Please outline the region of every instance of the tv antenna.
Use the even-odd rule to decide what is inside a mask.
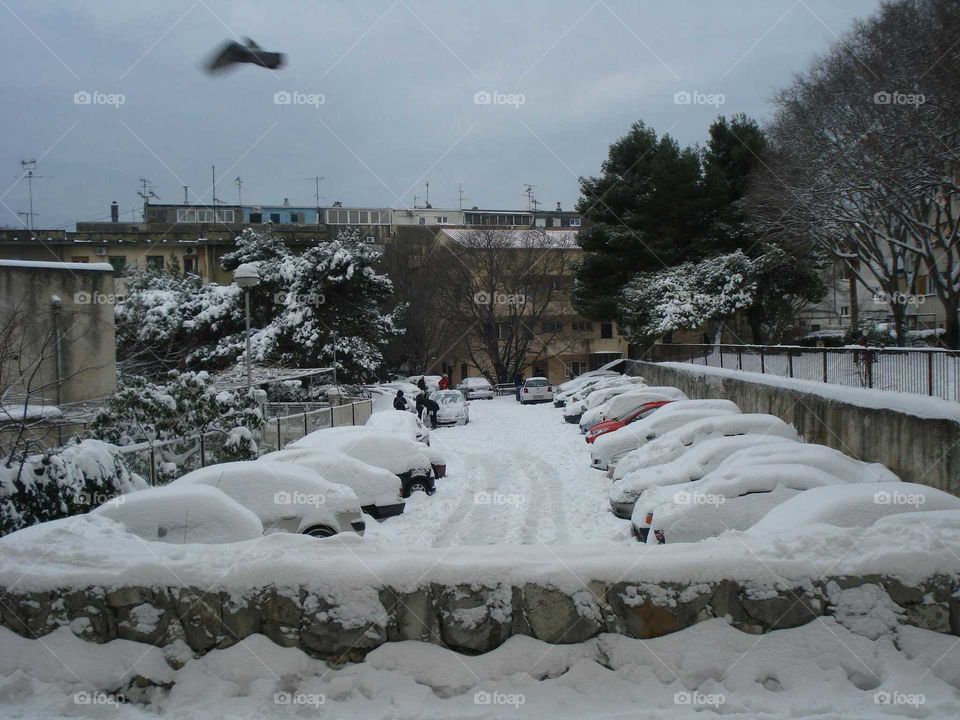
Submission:
[[[458,198],[459,210],[463,211],[463,201],[466,197],[463,191],[462,183],[458,183]]]
[[[234,183],[237,187],[238,197],[238,205],[242,207],[242,190],[243,182],[240,176],[236,176]]]
[[[20,179],[26,178],[28,182],[28,193],[29,209],[25,212],[19,212],[16,214],[27,217],[26,227],[32,231],[35,225],[34,218],[38,214],[34,213],[33,205],[32,182],[35,179],[40,179],[46,177],[34,174],[37,167],[37,160],[21,160],[20,163],[22,169]]]
[[[138,180],[141,185],[141,190],[136,193],[147,203],[152,199],[159,199],[159,197],[152,188],[153,182],[145,178],[141,177]]]
[[[527,197],[528,201],[528,211],[536,211],[540,203],[536,198],[535,191],[536,186],[531,184],[524,184],[524,193]]]
[[[425,207],[430,208],[432,207],[430,203],[429,196],[429,190],[430,186],[429,181],[426,181],[425,186],[426,197],[425,202]]]
[[[302,178],[299,180],[313,182],[315,185],[315,191],[314,195],[316,207],[319,208],[320,206],[320,201],[323,197],[320,193],[320,182],[326,179],[325,176],[312,176],[314,177]]]

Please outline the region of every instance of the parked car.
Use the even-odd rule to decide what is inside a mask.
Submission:
[[[548,379],[543,377],[532,377],[525,380],[521,389],[520,396],[520,400],[521,404],[528,404],[538,402],[550,402],[553,398],[553,389],[552,385]]]
[[[376,519],[381,520],[403,513],[405,505],[402,496],[403,484],[396,474],[382,468],[374,466],[338,451],[319,448],[293,448],[289,448],[263,455],[258,461],[286,463],[304,467],[319,474],[327,480],[350,488],[356,495],[362,511]]]
[[[589,388],[604,378],[619,377],[625,377],[619,373],[610,371],[594,371],[596,372],[586,373],[581,375],[576,378],[561,384],[558,388],[557,393],[553,399],[555,407],[564,407],[566,401],[570,395],[572,395],[580,390]]]
[[[642,542],[657,544],[668,542],[696,542],[729,530],[745,530],[757,522],[773,508],[802,492],[815,487],[847,484],[844,480],[821,469],[802,464],[755,466],[741,465],[731,470],[718,469],[699,480],[688,483],[682,487],[670,486],[649,488],[636,503],[632,517],[633,534]]]
[[[467,400],[480,399],[493,399],[495,395],[495,389],[485,377],[469,377],[463,379],[457,386]]]
[[[106,517],[123,525],[128,531],[144,540],[178,544],[209,544],[230,543],[261,538],[265,529],[257,515],[216,488],[204,486],[170,484],[162,487],[153,487],[125,494],[92,510],[91,514]]]
[[[688,400],[687,396],[679,389],[667,386],[661,386],[649,387],[633,387],[627,392],[616,395],[596,407],[588,409],[581,418],[580,423],[581,432],[586,433],[594,426],[602,422],[623,420],[652,400]]]
[[[431,496],[435,491],[434,462],[441,457],[436,453],[427,454],[432,448],[403,437],[364,426],[320,429],[288,445],[288,449],[310,449],[317,448],[342,452],[361,461],[387,470],[398,476],[403,483],[403,497],[408,497],[412,492],[421,491]]]
[[[418,383],[421,378],[423,378],[426,385],[426,389],[428,393],[434,391],[439,390],[439,384],[442,376],[438,375],[414,375],[405,379],[405,383],[418,387]]]
[[[431,393],[430,398],[438,404],[437,421],[438,426],[464,425],[469,423],[469,403],[460,390],[445,390]]]
[[[694,421],[679,429],[671,431],[623,457],[609,475],[616,481],[637,470],[670,462],[701,443],[717,437],[734,436],[750,434],[767,436],[789,441],[802,442],[802,438],[792,425],[773,415],[761,414],[734,414],[721,416],[714,416]]]
[[[328,481],[318,473],[305,467],[283,463],[262,462],[258,460],[226,463],[204,467],[191,472],[171,483],[171,487],[186,485],[202,485],[214,487],[251,511],[260,519],[265,533],[285,532],[309,535],[315,537],[329,537],[342,532],[354,532],[363,536],[365,528],[357,495],[348,487]]]
[[[721,415],[740,414],[740,409],[729,400],[686,400],[673,402],[659,409],[650,416],[614,433],[609,433],[596,439],[592,445],[591,456],[591,466],[597,469],[606,470],[612,465],[616,465],[620,458],[671,430],[698,419]]]
[[[392,409],[372,413],[365,424],[368,427],[399,434],[406,437],[428,445],[430,444],[430,431],[415,414],[405,411],[396,410]]]
[[[374,387],[379,389],[385,394],[389,395],[390,403],[383,408],[386,409],[393,409],[393,399],[396,395],[398,390],[404,391],[404,398],[406,405],[408,411],[415,412],[416,408],[415,400],[417,396],[421,391],[417,386],[405,382],[398,381],[394,382],[380,384]],[[375,412],[377,408],[377,404],[375,401]]]
[[[960,498],[929,486],[900,482],[879,482],[813,488],[775,507],[748,529],[747,533],[765,535],[783,533],[817,525],[866,528],[887,517],[901,514],[960,510]]]
[[[613,397],[645,386],[641,383],[619,381],[615,384],[600,388],[600,382],[593,387],[592,391],[581,397],[578,392],[568,398],[563,409],[563,417],[566,422],[574,424],[579,423],[584,413],[603,404]]]
[[[760,445],[780,444],[797,445],[797,441],[775,435],[751,434],[711,437],[698,444],[687,446],[679,443],[676,449],[687,450],[670,461],[635,470],[614,481],[609,490],[610,507],[616,516],[625,519],[631,519],[636,501],[651,487],[681,484],[698,480],[714,470],[730,456],[744,449]],[[672,435],[678,431],[672,431],[653,442],[660,443],[670,440]],[[649,448],[655,443],[651,443],[643,449]],[[626,457],[621,464],[627,463]],[[686,431],[686,427],[678,429]]]

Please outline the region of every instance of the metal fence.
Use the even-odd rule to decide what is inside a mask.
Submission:
[[[119,448],[129,468],[149,480],[151,484],[158,484],[196,469],[225,461],[223,448],[227,435],[220,431],[212,431],[205,434],[152,442],[144,442]],[[329,406],[287,415],[268,418],[256,442],[262,453],[278,450],[314,431],[325,428],[364,424],[372,412],[372,400],[366,399],[335,406]]]
[[[648,349],[644,359],[656,362],[684,362],[855,387],[888,390],[926,395],[960,402],[960,352],[933,348],[818,348],[795,346],[657,344]]]

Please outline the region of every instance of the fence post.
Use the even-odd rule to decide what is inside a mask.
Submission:
[[[155,464],[155,451],[153,446],[151,443],[150,450],[150,481],[151,485],[156,485]]]
[[[738,363],[738,370],[742,370],[742,349],[741,349],[737,351]]]
[[[722,345],[717,345],[718,349],[720,365],[720,369],[724,367],[723,358],[723,352]]]
[[[283,449],[281,443],[281,418],[277,416],[276,420],[277,424],[277,449],[279,450]]]
[[[762,346],[759,352],[760,360],[761,374],[765,374],[765,358]]]
[[[351,402],[352,421],[352,425],[356,426],[356,402]]]
[[[327,409],[329,410],[330,420],[330,428],[335,427],[335,417],[333,411],[333,405],[332,405]]]
[[[927,377],[928,395],[932,397],[934,393],[933,388],[933,352],[927,350]]]
[[[827,384],[828,367],[827,352],[826,348],[822,348],[822,382]]]
[[[304,438],[308,433],[308,426],[307,413],[306,409],[304,409],[303,416],[303,420]]]
[[[203,433],[201,431],[200,438],[200,466],[205,468],[205,438]]]
[[[866,372],[868,388],[873,388],[873,354],[871,350],[865,350],[864,354],[866,366]]]
[[[787,349],[788,365],[788,376],[793,379],[793,356],[791,352]]]

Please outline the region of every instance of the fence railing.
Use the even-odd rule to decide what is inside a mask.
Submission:
[[[684,362],[855,387],[878,389],[920,394],[960,402],[960,352],[933,348],[865,348],[859,347],[825,348],[794,346],[656,344],[645,353],[644,359],[656,362]]]

